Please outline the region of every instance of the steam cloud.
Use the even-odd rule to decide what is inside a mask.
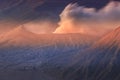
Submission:
[[[47,20],[41,20],[39,21],[32,21],[28,23],[25,23],[24,25],[24,29],[25,27],[28,31],[38,34],[42,34],[51,33],[56,29],[57,23],[53,21]]]
[[[60,15],[61,21],[59,23],[59,27],[53,32],[56,33],[79,33],[90,34],[94,34],[94,36],[97,32],[97,35],[101,35],[107,31],[108,31],[119,26],[120,26],[120,2],[114,1],[109,3],[105,6],[105,7],[99,10],[97,10],[94,8],[87,8],[83,6],[79,6],[77,3],[73,4],[69,4],[63,11]]]

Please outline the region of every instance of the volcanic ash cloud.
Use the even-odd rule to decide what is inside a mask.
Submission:
[[[86,34],[101,35],[108,31],[117,27],[120,25],[120,2],[114,1],[109,3],[106,6],[99,10],[97,10],[94,8],[87,8],[83,6],[79,6],[76,2],[75,4],[70,4],[67,6],[66,7],[60,15],[61,21],[60,19],[59,26],[54,32],[55,33],[79,33]]]

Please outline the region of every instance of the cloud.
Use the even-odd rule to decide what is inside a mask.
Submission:
[[[94,8],[87,8],[83,6],[79,6],[77,3],[73,4],[70,4],[67,6],[66,7],[60,15],[61,22],[60,20],[59,24],[59,27],[53,32],[56,33],[77,33],[94,34],[101,35],[106,32],[114,28],[119,26],[120,24],[120,2],[115,1],[113,2],[108,3],[105,7],[99,10],[97,10]]]
[[[57,23],[51,20],[52,21],[48,20],[39,20],[37,21],[32,21],[24,24],[24,27],[29,31],[34,33],[39,34],[51,33],[56,29]]]

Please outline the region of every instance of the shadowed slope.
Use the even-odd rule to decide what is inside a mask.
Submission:
[[[69,71],[65,71],[65,73],[63,75],[65,80],[119,80],[120,78],[120,62],[119,64],[120,60],[120,27],[118,28],[107,34],[107,35],[102,38],[97,42],[89,49],[81,53],[80,51],[73,59],[73,62],[70,63],[71,67],[67,70]]]

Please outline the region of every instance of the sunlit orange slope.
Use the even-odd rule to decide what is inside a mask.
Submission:
[[[1,35],[0,38],[0,45],[3,46],[45,46],[57,44],[73,45],[79,45],[90,44],[96,40],[96,38],[94,36],[81,34],[36,34],[28,31],[23,28],[25,27],[19,27],[6,33]]]
[[[94,46],[95,47],[99,46],[103,47],[101,46],[106,46],[111,47],[109,46],[113,47],[111,46],[115,47],[115,46],[120,48],[120,27],[118,27],[118,28],[109,33],[97,42]]]

